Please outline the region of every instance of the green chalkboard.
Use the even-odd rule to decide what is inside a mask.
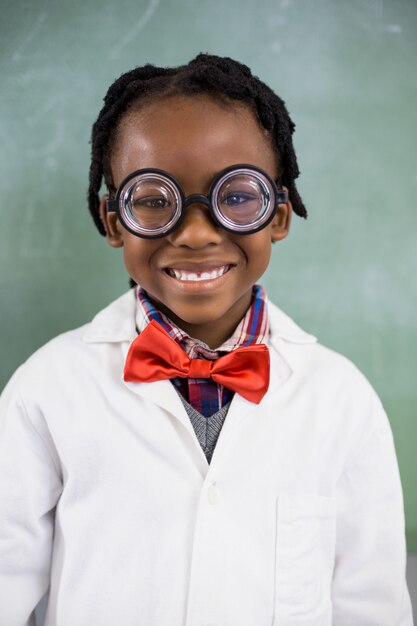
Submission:
[[[297,125],[295,140],[302,173],[299,187],[309,211],[309,220],[294,219],[290,238],[274,247],[274,257],[264,281],[272,299],[325,344],[351,358],[367,376],[383,400],[393,428],[404,488],[409,550],[417,550],[416,442],[417,438],[417,282],[415,276],[417,268],[417,3],[413,0],[261,0],[73,0],[4,0],[1,4],[0,45],[0,159],[1,193],[0,230],[0,348],[0,388],[23,360],[50,337],[88,321],[96,311],[125,290],[128,285],[120,251],[111,250],[95,230],[86,209],[90,129],[108,85],[125,70],[148,61],[168,66],[185,62],[200,51],[232,56],[246,63],[284,98]]]

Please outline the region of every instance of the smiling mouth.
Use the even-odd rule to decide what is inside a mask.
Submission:
[[[214,269],[195,272],[188,271],[180,269],[168,268],[165,270],[168,275],[173,278],[180,281],[202,281],[213,280],[222,276],[230,270],[232,266],[229,264]]]

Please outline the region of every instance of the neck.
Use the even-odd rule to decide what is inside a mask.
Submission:
[[[240,320],[236,324],[233,320],[230,324],[219,329],[218,322],[207,323],[203,324],[194,324],[188,323],[171,313],[173,312],[164,312],[175,324],[183,330],[191,337],[204,342],[210,349],[216,349],[226,341],[233,333]]]

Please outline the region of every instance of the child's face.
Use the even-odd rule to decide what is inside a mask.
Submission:
[[[212,347],[217,347],[231,334],[250,305],[252,288],[267,268],[271,252],[271,242],[282,239],[287,235],[291,216],[291,203],[279,205],[280,209],[271,223],[257,233],[246,235],[239,235],[223,230],[212,221],[206,207],[197,203],[189,206],[184,220],[175,231],[160,239],[148,240],[133,235],[122,226],[115,213],[106,214],[104,198],[101,205],[101,215],[105,224],[109,243],[114,247],[123,247],[125,264],[130,276],[146,291],[155,304],[189,334],[204,341]],[[111,159],[113,181],[116,189],[127,175],[140,168],[155,168],[164,170],[175,177],[182,185],[186,194],[207,194],[210,184],[217,173],[229,166],[243,163],[258,166],[276,180],[277,166],[275,153],[266,134],[260,127],[252,111],[247,107],[239,104],[230,106],[218,104],[208,97],[184,97],[177,96],[150,102],[139,110],[127,113],[120,124]],[[219,269],[217,278],[187,279],[190,273],[215,271]]]

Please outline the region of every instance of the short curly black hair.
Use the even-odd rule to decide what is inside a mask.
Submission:
[[[110,87],[104,99],[104,105],[92,129],[92,155],[89,178],[88,205],[95,224],[101,234],[106,235],[99,213],[99,195],[103,179],[109,188],[112,187],[110,165],[111,148],[122,116],[133,105],[139,105],[147,100],[165,95],[183,95],[204,94],[229,100],[234,100],[248,105],[255,111],[260,123],[268,132],[278,155],[278,161],[280,165],[280,182],[288,188],[294,212],[300,216],[306,218],[307,212],[296,188],[295,181],[299,174],[297,161],[292,141],[292,136],[295,126],[288,113],[283,100],[258,78],[252,74],[248,67],[228,57],[221,57],[214,55],[200,54],[187,64],[172,68],[162,68],[149,64],[134,69],[120,76]]]

